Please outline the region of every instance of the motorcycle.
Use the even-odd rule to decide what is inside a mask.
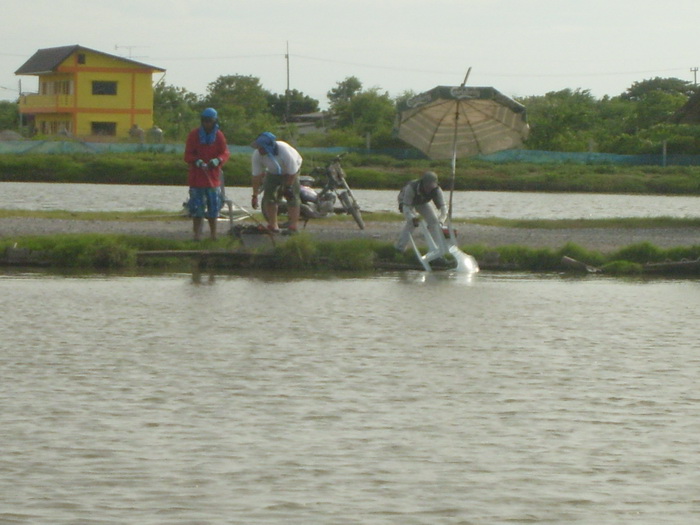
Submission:
[[[309,219],[325,217],[333,213],[345,213],[351,215],[361,230],[365,228],[359,205],[347,183],[346,176],[341,164],[343,153],[337,156],[324,167],[315,167],[308,176],[300,176],[300,216],[306,223]],[[318,181],[322,181],[321,191],[316,191],[312,186]],[[342,207],[335,208],[338,201]]]

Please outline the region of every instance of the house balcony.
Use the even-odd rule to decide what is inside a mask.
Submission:
[[[70,109],[74,108],[75,102],[75,95],[71,95],[59,94],[53,95],[23,94],[19,100],[19,108],[21,113],[27,113],[31,114],[42,113],[61,113],[66,112]]]

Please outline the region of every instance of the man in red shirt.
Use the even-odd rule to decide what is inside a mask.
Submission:
[[[194,241],[201,240],[203,220],[206,217],[209,224],[211,239],[215,241],[217,220],[222,206],[221,186],[222,168],[230,156],[225,136],[219,128],[217,111],[212,108],[206,108],[201,115],[201,126],[192,130],[187,137],[184,156],[184,160],[189,166],[188,178],[189,192],[188,211],[193,220]]]

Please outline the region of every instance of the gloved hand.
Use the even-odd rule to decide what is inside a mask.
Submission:
[[[210,168],[215,168],[220,165],[220,161],[218,158],[214,158],[210,160],[208,164]]]
[[[195,166],[198,168],[203,168],[207,165],[206,164],[202,159],[198,159],[195,163]]]
[[[258,207],[258,195],[254,194],[253,193],[251,200],[251,205],[253,209],[257,209]]]
[[[412,221],[414,227],[418,227],[419,226],[420,218],[418,217],[414,217],[413,216]]]

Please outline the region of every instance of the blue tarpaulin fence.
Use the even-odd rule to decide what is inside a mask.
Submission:
[[[587,164],[679,166],[700,166],[700,155],[670,154],[625,155],[604,153],[580,152],[559,152],[532,150],[508,150],[473,158],[496,163],[523,163],[546,164],[558,163]],[[23,154],[32,153],[55,154],[88,153],[132,153],[147,152],[184,154],[184,144],[113,143],[107,142],[56,141],[25,141],[0,141],[0,154]],[[402,159],[415,159],[426,158],[416,149],[390,149],[374,150],[336,147],[334,148],[300,148],[301,152],[337,154],[346,151],[361,154],[386,155]],[[249,146],[228,145],[233,154],[250,154],[251,150]]]

